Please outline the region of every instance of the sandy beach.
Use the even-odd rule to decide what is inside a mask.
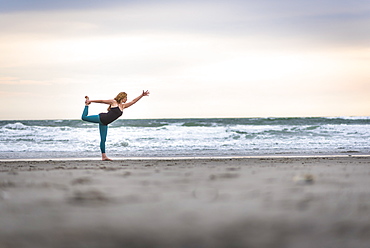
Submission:
[[[293,247],[297,248],[328,247],[370,248],[370,157],[360,156],[345,156],[341,157],[279,157],[245,158],[161,159],[136,159],[107,162],[92,160],[0,161],[0,248],[45,247],[113,247],[159,247],[163,248],[178,247],[184,248],[223,247]]]

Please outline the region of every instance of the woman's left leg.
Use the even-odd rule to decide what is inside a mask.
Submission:
[[[108,127],[109,126],[99,123],[99,128],[101,141],[100,142],[100,148],[102,155],[102,160],[111,160],[106,156],[105,145],[107,135]]]

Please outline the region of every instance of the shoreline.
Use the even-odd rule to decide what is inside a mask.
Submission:
[[[166,156],[162,157],[112,157],[113,161],[131,161],[140,160],[144,161],[146,160],[150,161],[157,160],[206,160],[219,159],[223,160],[234,159],[245,159],[268,158],[327,158],[331,158],[360,157],[370,157],[370,154],[350,154],[331,154],[317,155],[313,154],[289,155],[262,155],[240,156],[183,156],[175,157],[177,156],[169,157]],[[15,158],[3,159],[0,158],[0,162],[15,161],[101,161],[100,157],[65,157],[61,158],[18,158],[20,159]]]
[[[107,247],[111,248],[130,247],[172,248],[193,247],[206,248],[253,247],[276,248],[346,247],[366,248],[370,246],[370,156],[327,156],[285,157],[184,158],[126,159],[107,162],[96,159],[85,160],[0,161],[0,247],[15,248],[60,248]]]

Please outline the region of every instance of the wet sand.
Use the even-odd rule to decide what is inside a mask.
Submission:
[[[0,161],[0,248],[45,247],[113,247],[180,248],[227,247],[290,247],[294,248],[335,247],[370,248],[370,157],[352,156],[353,157],[264,158],[146,159],[106,162],[94,160],[68,161]]]

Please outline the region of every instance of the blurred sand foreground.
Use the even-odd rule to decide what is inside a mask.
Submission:
[[[269,247],[320,248],[329,247],[370,248],[370,157],[346,157],[272,158],[194,159],[123,160],[110,162],[96,161],[0,161],[0,248],[45,247],[93,247],[123,247],[167,248]]]

